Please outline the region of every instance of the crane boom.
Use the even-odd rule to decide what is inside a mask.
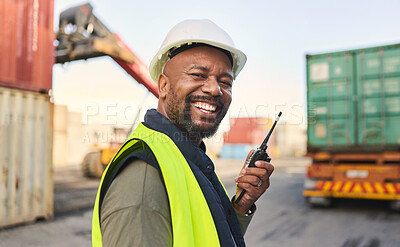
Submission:
[[[111,32],[93,13],[93,7],[89,3],[70,8],[64,11],[60,14],[59,27],[57,34],[56,59],[56,63],[62,63],[108,55],[132,77],[139,83],[145,86],[154,96],[158,98],[158,86],[151,78],[148,70],[148,66],[141,60],[117,34]]]

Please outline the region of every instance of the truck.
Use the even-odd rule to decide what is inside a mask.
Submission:
[[[313,206],[330,206],[335,198],[347,198],[389,200],[391,209],[400,210],[400,52],[400,43],[380,46],[318,54],[306,55],[307,111],[307,154],[313,162],[307,167],[303,195],[308,203]]]
[[[131,76],[136,81],[146,87],[148,91],[158,98],[158,86],[151,78],[147,66],[130,48],[122,39],[119,35],[110,31],[93,12],[93,6],[88,3],[69,8],[60,13],[59,20],[59,28],[56,37],[56,41],[55,62],[60,64],[80,60],[86,60],[92,58],[103,56],[109,56]],[[95,145],[90,152],[86,154],[81,164],[83,174],[88,177],[100,178],[106,166],[118,150],[122,143],[111,143],[105,148],[101,148]],[[136,122],[140,113],[141,106],[139,106],[139,110],[136,115],[135,120]],[[122,131],[114,128],[114,134]]]

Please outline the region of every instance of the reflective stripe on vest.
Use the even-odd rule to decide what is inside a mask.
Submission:
[[[153,152],[161,170],[168,195],[170,207],[174,247],[208,246],[212,247],[216,246],[220,246],[218,235],[215,224],[206,200],[199,185],[186,160],[174,142],[166,135],[148,128],[141,124],[139,124],[135,131],[131,134],[127,141],[118,152],[107,167],[103,174],[98,191],[93,214],[92,229],[92,243],[93,247],[102,247],[102,238],[99,218],[99,204],[101,189],[108,171],[112,171],[113,167],[119,162],[113,162],[130,148],[141,141],[145,142]]]

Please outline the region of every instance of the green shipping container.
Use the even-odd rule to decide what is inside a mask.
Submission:
[[[381,151],[400,150],[400,44],[323,54],[307,55],[307,94],[308,116],[308,152],[322,151],[337,152]]]

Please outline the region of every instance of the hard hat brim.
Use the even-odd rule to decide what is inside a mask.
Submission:
[[[158,79],[159,75],[163,72],[164,64],[169,60],[168,53],[169,50],[174,47],[178,47],[185,44],[198,43],[202,43],[219,48],[229,51],[232,55],[233,61],[232,72],[233,70],[234,80],[243,68],[247,60],[246,55],[240,50],[234,47],[224,44],[213,41],[207,40],[203,40],[199,39],[195,40],[192,39],[180,40],[173,43],[166,47],[161,48],[158,52],[153,58],[149,66],[151,78],[158,84]]]

